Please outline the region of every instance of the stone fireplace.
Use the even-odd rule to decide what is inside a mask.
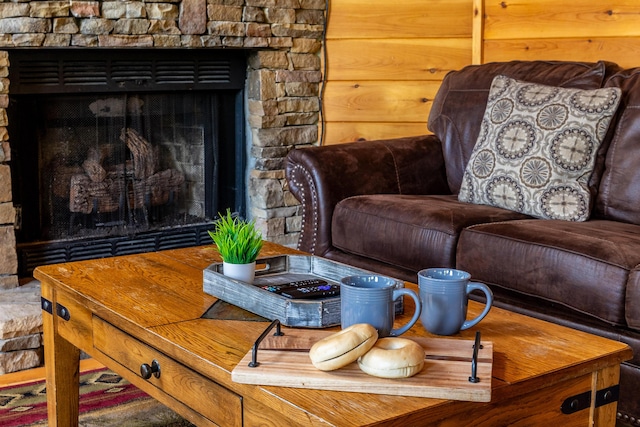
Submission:
[[[5,47],[2,57],[3,83],[2,98],[4,114],[11,95],[11,83],[8,79],[11,53],[13,49],[63,49],[81,55],[84,50],[150,49],[249,50],[245,92],[246,104],[246,149],[249,155],[247,174],[248,193],[247,216],[255,217],[267,239],[287,245],[295,245],[298,229],[297,202],[286,192],[282,167],[283,158],[293,146],[313,144],[317,141],[319,108],[318,89],[321,80],[319,52],[321,48],[325,0],[186,0],[161,2],[102,2],[92,1],[70,2],[42,1],[0,4],[0,48]],[[0,249],[5,264],[0,269],[0,282],[5,289],[17,285],[14,224],[17,220],[10,184],[11,152],[11,136],[5,114],[2,130],[0,209],[0,222],[2,226]]]
[[[246,79],[241,91],[244,114],[243,133],[246,164],[242,172],[246,188],[245,215],[255,219],[267,240],[295,247],[300,229],[299,202],[287,191],[283,167],[284,156],[293,148],[317,143],[320,108],[319,90],[322,80],[320,52],[322,48],[326,7],[325,0],[181,0],[149,1],[73,1],[32,1],[0,3],[0,293],[5,293],[0,301],[0,313],[14,312],[37,318],[39,305],[30,300],[33,310],[15,309],[11,294],[33,295],[32,291],[16,292],[24,278],[19,273],[16,233],[23,216],[30,214],[15,207],[12,180],[21,179],[13,170],[11,124],[7,112],[12,95],[10,77],[12,52],[28,50],[71,51],[80,55],[87,51],[175,50],[223,52],[241,50],[246,53]],[[21,333],[5,328],[7,320],[0,316],[0,345],[16,337]],[[29,325],[24,328],[32,335],[35,326]],[[0,346],[0,364],[4,349]]]

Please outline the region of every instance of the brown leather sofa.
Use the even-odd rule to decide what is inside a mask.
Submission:
[[[474,279],[489,284],[499,306],[628,343],[634,349],[634,358],[622,366],[618,420],[623,425],[640,426],[640,69],[624,70],[615,64],[535,61],[515,61],[467,67],[447,74],[434,101],[428,122],[429,135],[297,149],[289,153],[286,163],[286,173],[290,190],[302,204],[303,224],[298,247],[313,254],[415,282],[419,269],[438,266],[456,267],[470,272]],[[579,222],[537,218],[497,207],[460,202],[458,196],[466,167],[478,137],[493,78],[499,74],[525,81],[569,88],[592,89],[618,86],[622,91],[620,104],[607,134],[597,153],[595,167],[588,184],[593,196],[590,220]]]

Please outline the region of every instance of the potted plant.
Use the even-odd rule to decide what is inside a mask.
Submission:
[[[256,229],[254,220],[247,221],[231,214],[230,209],[227,209],[226,215],[219,214],[219,218],[215,223],[215,229],[207,231],[215,244],[217,249],[223,260],[223,274],[229,277],[248,283],[252,283],[255,276],[255,267],[257,257],[263,245],[262,234]]]

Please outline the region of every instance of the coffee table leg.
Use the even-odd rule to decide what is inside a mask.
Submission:
[[[620,366],[618,365],[612,366],[606,367],[593,373],[592,394],[591,417],[592,421],[591,425],[595,427],[602,426],[615,426],[616,422],[617,406],[617,401],[595,407],[595,398],[596,392],[619,384],[620,370]]]
[[[48,427],[69,427],[78,426],[79,402],[79,367],[80,351],[74,346],[58,334],[55,320],[56,316],[55,311],[56,304],[55,293],[43,281],[41,290],[43,299],[51,303],[54,308],[50,314],[47,310],[43,310],[43,332],[45,360],[48,419]]]

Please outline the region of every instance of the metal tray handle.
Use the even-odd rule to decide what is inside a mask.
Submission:
[[[271,323],[265,330],[258,338],[255,342],[252,348],[252,358],[251,362],[249,362],[248,366],[253,368],[259,366],[259,362],[257,361],[257,357],[258,349],[259,345],[262,341],[268,334],[275,325],[276,331],[273,336],[281,336],[285,334],[281,330],[281,325],[279,320],[275,318]]]

